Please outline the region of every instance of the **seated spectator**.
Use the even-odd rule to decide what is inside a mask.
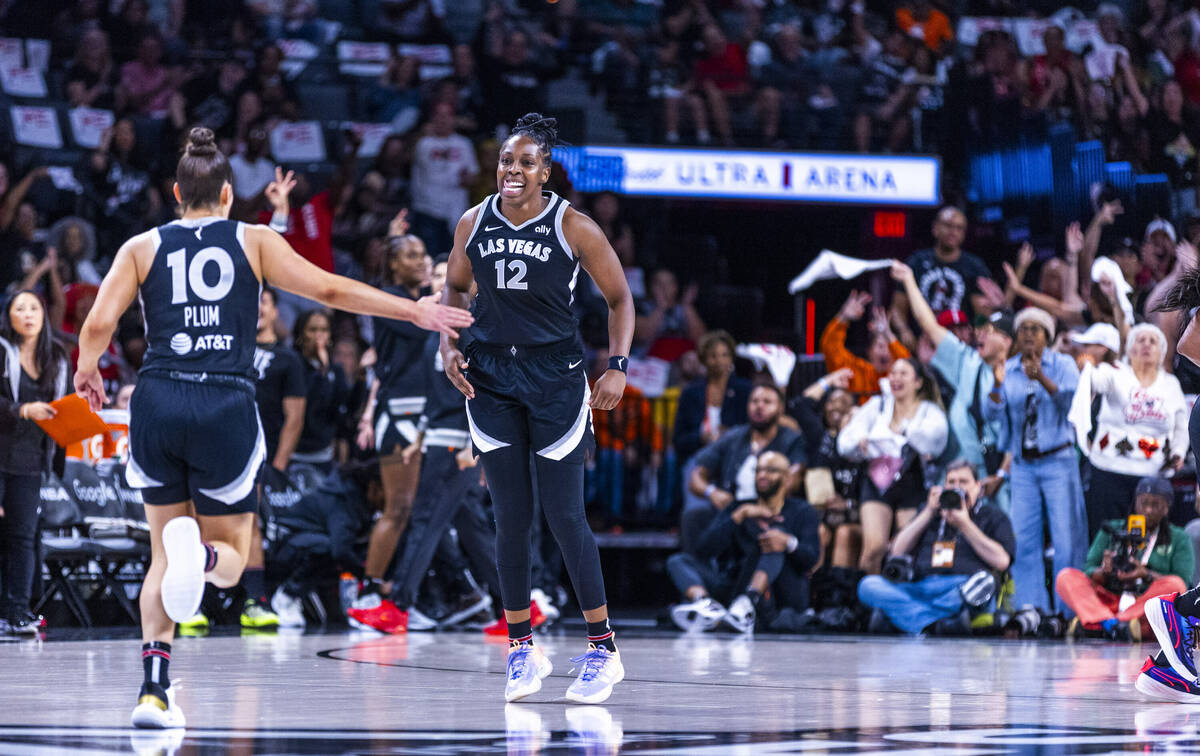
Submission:
[[[774,39],[775,51],[770,62],[764,66],[758,75],[757,80],[761,87],[758,93],[758,104],[763,122],[763,139],[769,144],[774,143],[782,132],[785,142],[797,140],[805,131],[806,101],[810,90],[808,64],[802,31],[797,24],[788,23],[781,26]]]
[[[1045,589],[1044,528],[1047,523],[1054,549],[1055,574],[1083,562],[1086,543],[1086,519],[1077,458],[1074,450],[1075,432],[1067,416],[1080,377],[1073,359],[1046,348],[1053,338],[1055,323],[1047,312],[1029,306],[1018,313],[1015,319],[1017,355],[993,367],[994,385],[982,407],[985,420],[999,424],[1002,439],[1008,439],[1005,451],[1011,455],[1012,521],[1018,540],[1012,571],[1015,584],[1014,607],[1030,606],[1042,613],[1049,612],[1049,597]]]
[[[734,145],[732,125],[731,106],[739,106],[751,92],[748,63],[745,50],[739,45],[728,40],[719,25],[713,23],[705,26],[702,37],[703,55],[695,62],[690,85],[695,94],[703,98],[711,117],[714,128],[723,145]]]
[[[75,58],[67,67],[65,75],[65,96],[72,107],[87,107],[111,110],[115,105],[115,92],[117,85],[117,71],[110,52],[108,36],[102,30],[94,28],[85,33],[76,50]]]
[[[149,7],[146,0],[125,0],[120,6],[119,13],[109,16],[104,24],[105,29],[111,37],[113,54],[117,61],[122,64],[132,60],[139,54],[140,43],[144,36],[155,32],[155,28],[148,20]]]
[[[855,148],[860,152],[869,152],[881,140],[887,151],[895,152],[911,146],[913,123],[907,106],[911,100],[912,90],[902,84],[912,56],[913,45],[901,30],[896,29],[886,36],[882,53],[870,60],[867,66],[859,98],[858,111],[854,125]]]
[[[65,286],[76,282],[99,285],[102,278],[95,264],[96,244],[96,235],[93,225],[82,218],[71,216],[59,220],[48,231],[48,244],[58,251],[60,266],[59,273]]]
[[[894,526],[903,528],[915,517],[926,488],[924,472],[926,463],[944,452],[948,437],[948,425],[936,382],[925,367],[911,358],[901,358],[894,362],[888,375],[888,386],[885,393],[873,397],[854,413],[838,435],[837,450],[840,456],[849,461],[866,463],[865,474],[861,476],[860,513],[863,541],[859,568],[870,574],[878,574]]]
[[[248,132],[246,141],[239,151],[229,157],[229,163],[234,177],[235,197],[241,207],[239,214],[251,213],[253,204],[261,198],[265,189],[275,178],[275,162],[269,157],[269,134],[265,123],[260,121],[254,124]]]
[[[137,115],[159,118],[166,118],[172,100],[181,82],[180,72],[164,64],[164,44],[157,32],[152,31],[145,34],[139,42],[137,58],[122,65],[120,81],[116,93],[117,110]]]
[[[665,139],[668,144],[676,144],[680,142],[681,105],[687,104],[696,132],[696,140],[701,144],[712,143],[707,112],[703,101],[698,94],[688,91],[689,74],[683,61],[680,41],[668,38],[653,48],[650,58],[644,65],[644,74],[646,91],[650,99],[662,102],[662,114]]]
[[[243,84],[243,92],[252,91],[259,97],[263,115],[269,118],[280,118],[293,121],[298,118],[301,111],[298,95],[281,68],[284,58],[282,50],[274,44],[263,46],[258,55],[256,68]]]
[[[711,331],[700,338],[696,353],[705,369],[706,376],[689,383],[681,392],[675,417],[674,444],[678,464],[686,469],[687,463],[700,448],[716,441],[730,428],[744,424],[747,419],[746,408],[751,386],[750,382],[734,373],[734,354],[737,344],[726,331]]]
[[[545,112],[547,82],[560,74],[560,65],[556,48],[542,44],[545,40],[539,40],[536,45],[532,44],[529,35],[520,29],[511,29],[493,37],[485,47],[479,73],[482,86],[485,111],[483,126],[489,129],[501,125],[511,128],[526,111]]]
[[[789,608],[798,613],[806,611],[809,601],[809,573],[817,564],[821,549],[818,534],[818,514],[803,500],[788,497],[789,458],[778,452],[767,451],[757,455],[754,476],[755,500],[726,508],[706,527],[693,553],[678,553],[668,559],[668,571],[687,603],[672,607],[672,619],[683,631],[708,630],[723,620],[742,633],[752,633],[764,596],[771,596],[775,610]],[[709,592],[725,600],[733,597],[728,611]],[[725,561],[731,569],[723,571],[716,566]]]
[[[213,130],[223,150],[231,153],[236,151],[243,135],[238,133],[238,100],[247,76],[246,66],[240,58],[232,57],[221,62],[215,71],[194,77],[184,85],[171,110],[172,124],[177,131],[184,132],[192,125],[203,125]],[[234,185],[235,195],[241,197],[249,190],[235,181]]]
[[[621,214],[620,200],[614,192],[600,192],[591,199],[591,215],[608,239],[621,262],[632,295],[636,301],[645,297],[647,292],[643,269],[636,264],[635,241],[633,227]]]
[[[417,141],[413,149],[411,220],[413,227],[413,233],[422,238],[428,248],[436,254],[447,252],[453,247],[454,228],[470,205],[468,189],[476,179],[480,170],[471,141],[454,130],[456,125],[454,105],[442,103],[434,106],[425,132]]]
[[[1189,410],[1178,380],[1162,367],[1167,344],[1165,335],[1154,325],[1140,324],[1130,330],[1122,364],[1098,363],[1089,355],[1082,356],[1091,363],[1082,371],[1072,416],[1082,442],[1088,438],[1085,428],[1090,426],[1092,397],[1101,397],[1094,435],[1086,451],[1089,484],[1085,492],[1089,536],[1094,539],[1104,521],[1128,516],[1135,498],[1134,493],[1146,476],[1158,476],[1165,469],[1182,468],[1189,446],[1188,426]]]
[[[747,412],[748,424],[731,428],[717,441],[701,450],[695,458],[695,466],[687,483],[691,492],[702,499],[687,499],[682,517],[681,538],[683,550],[690,551],[699,541],[699,536],[717,514],[736,502],[752,501],[755,497],[754,471],[757,455],[765,451],[779,451],[789,459],[796,474],[805,461],[804,440],[800,434],[780,425],[784,407],[783,392],[772,384],[758,384],[750,393]],[[794,479],[789,482],[789,491],[797,487]]]
[[[866,359],[856,356],[848,350],[845,344],[849,324],[860,319],[872,297],[865,292],[852,291],[839,312],[824,329],[820,341],[820,349],[825,358],[826,368],[831,373],[847,367],[851,372],[848,388],[862,402],[880,391],[880,380],[890,370],[894,360],[909,357],[909,351],[898,341],[888,325],[887,316],[876,306],[869,324],[870,338]]]
[[[416,126],[420,117],[421,95],[418,76],[418,62],[415,57],[398,55],[394,55],[375,86],[369,92],[367,102],[368,113],[373,121],[386,122],[390,123],[395,133],[401,134],[409,132]]]
[[[653,273],[650,283],[651,301],[643,301],[635,322],[635,342],[652,355],[671,362],[693,347],[704,335],[706,328],[694,306],[699,290],[696,284],[690,284],[684,291],[681,298],[678,280],[672,271],[662,268]]]
[[[1055,584],[1057,594],[1077,616],[1072,621],[1073,629],[1077,624],[1086,630],[1100,630],[1113,639],[1140,640],[1145,602],[1156,596],[1184,592],[1191,583],[1195,566],[1195,559],[1192,542],[1185,530],[1170,524],[1167,516],[1175,496],[1170,481],[1156,476],[1141,478],[1136,485],[1133,512],[1145,518],[1144,539],[1136,549],[1124,554],[1114,536],[1127,531],[1126,519],[1108,520],[1092,542],[1083,570],[1067,568],[1057,573]],[[1127,558],[1124,565],[1117,560]]]
[[[122,118],[104,133],[99,147],[91,154],[88,165],[92,189],[89,199],[99,204],[95,223],[101,249],[117,250],[126,239],[144,230],[156,216],[163,201],[153,183],[142,146],[138,142],[135,126],[132,118]]]
[[[871,623],[873,630],[886,629],[888,623],[906,633],[915,635],[932,628],[940,634],[967,634],[970,630],[970,609],[984,606],[995,596],[995,575],[1007,570],[1017,549],[1012,526],[1007,516],[997,506],[981,501],[980,486],[971,463],[959,460],[948,465],[944,485],[930,488],[923,510],[894,538],[889,561],[895,560],[912,572],[896,581],[877,575],[868,575],[859,585],[859,600],[876,612]],[[983,578],[975,578],[980,572],[993,574]]]

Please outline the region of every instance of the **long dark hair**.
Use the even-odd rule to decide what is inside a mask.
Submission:
[[[936,405],[944,411],[940,390],[936,380],[928,368],[927,368],[917,360],[910,357],[901,357],[894,362],[907,362],[913,369],[917,378],[922,384],[916,393],[916,399],[921,400],[926,400]]]
[[[38,382],[39,388],[43,393],[54,394],[59,375],[60,363],[65,357],[65,351],[54,334],[54,330],[49,322],[49,311],[43,298],[34,291],[26,289],[17,292],[5,302],[0,314],[0,337],[19,347],[24,338],[17,333],[12,322],[11,311],[17,297],[27,293],[36,298],[43,311],[43,321],[41,329],[36,337],[36,343],[34,353],[39,375]]]
[[[313,317],[320,316],[325,318],[330,327],[332,336],[332,318],[329,312],[323,309],[318,308],[316,309],[308,310],[300,314],[294,322],[293,331],[293,348],[307,361],[309,358],[305,353],[306,342],[305,331],[309,323]],[[330,359],[332,365],[332,356]]]

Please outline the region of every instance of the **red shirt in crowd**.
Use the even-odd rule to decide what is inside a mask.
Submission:
[[[713,82],[719,90],[726,93],[737,94],[745,91],[748,81],[748,64],[745,51],[737,44],[727,43],[722,54],[701,59],[695,63],[694,74],[697,83]]]
[[[1175,78],[1180,85],[1186,100],[1193,105],[1200,104],[1200,57],[1188,50],[1178,57],[1173,63],[1175,71]]]
[[[328,191],[324,191],[315,195],[306,203],[298,208],[292,206],[288,220],[288,229],[283,235],[286,241],[304,258],[328,272],[333,272],[332,234],[333,214]],[[272,212],[263,212],[259,216],[260,223],[269,224]]]

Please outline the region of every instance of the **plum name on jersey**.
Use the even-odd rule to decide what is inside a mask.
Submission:
[[[185,327],[211,326],[220,326],[220,305],[201,305],[199,306],[186,306],[184,309],[184,323]]]
[[[494,254],[507,252],[513,254],[532,257],[544,262],[548,260],[552,252],[552,248],[533,240],[527,240],[498,238],[487,240],[486,245],[482,241],[477,243],[478,250],[481,258]]]

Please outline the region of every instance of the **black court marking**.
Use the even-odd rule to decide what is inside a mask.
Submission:
[[[767,690],[800,691],[832,691],[857,692],[860,688],[831,685],[783,685],[706,681],[666,680],[631,677],[627,674],[622,682],[628,682],[662,685]],[[379,661],[341,657],[337,653],[359,650],[359,646],[329,649],[316,652],[317,657],[333,661],[384,667],[402,668],[438,672],[476,675],[505,676],[505,671],[481,670],[418,664]],[[1060,695],[1017,694],[1010,692],[931,691],[945,693],[963,697],[989,697],[1003,696],[1007,699],[1036,700],[1061,699]],[[912,694],[912,688],[892,688],[872,687],[872,693]],[[1072,701],[1112,702],[1112,697],[1072,695]],[[553,672],[549,678],[572,679],[572,675]],[[1116,682],[1116,675],[1108,675],[1107,679]],[[613,705],[611,700],[605,705]]]

